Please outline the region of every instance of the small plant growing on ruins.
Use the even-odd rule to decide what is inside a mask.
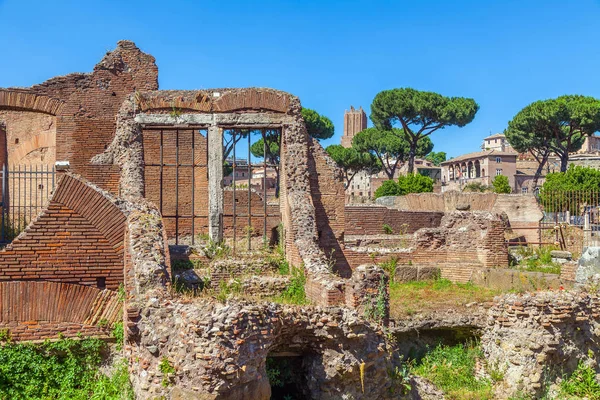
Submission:
[[[209,240],[205,247],[202,249],[205,256],[210,259],[215,259],[227,257],[231,254],[231,248],[224,242],[216,242],[212,240]]]
[[[379,265],[383,270],[387,272],[389,276],[389,281],[391,285],[395,282],[395,278],[398,265],[398,258],[396,257],[391,257],[391,258],[383,262],[379,263]]]
[[[4,328],[6,329],[0,329],[0,343],[7,343],[11,342],[11,337],[10,332],[8,328]]]
[[[383,224],[382,228],[384,233],[387,234],[392,234],[394,233],[393,229],[390,225],[386,223],[387,224]]]
[[[118,288],[117,291],[118,300],[121,304],[125,302],[126,297],[126,293],[125,288],[123,283],[120,283]]]
[[[382,276],[378,289],[378,293],[375,298],[367,297],[364,312],[365,319],[367,319],[377,323],[383,323],[386,316],[386,299],[387,289],[384,276]]]
[[[285,290],[275,299],[278,301],[287,304],[295,304],[300,305],[308,303],[305,292],[306,276],[303,270],[296,268],[292,268],[292,276],[289,284]]]
[[[392,369],[388,369],[387,372],[389,377],[392,382],[392,386],[390,388],[390,394],[395,395],[397,394],[402,395],[407,394],[411,389],[411,377],[410,373],[411,367],[411,362],[404,362],[400,366],[396,366]]]
[[[117,351],[121,351],[123,347],[124,341],[124,328],[123,323],[124,322],[120,321],[116,323],[115,323],[112,331],[112,335],[115,339],[116,343],[116,347]]]
[[[328,271],[333,274],[336,274],[335,270],[335,266],[337,261],[338,260],[334,257],[335,249],[332,248],[328,254],[325,250],[325,253],[326,263]]]
[[[594,369],[583,361],[580,361],[575,371],[567,378],[562,380],[560,384],[560,395],[565,396],[575,396],[578,398],[585,398],[591,400],[600,400],[600,383],[596,378],[596,373]]]
[[[103,328],[105,328],[109,325],[108,320],[103,318],[102,320],[101,318],[97,325],[98,327]]]
[[[159,364],[159,368],[160,372],[164,375],[162,382],[162,384],[165,388],[171,384],[171,377],[176,371],[172,364],[170,362],[166,357],[163,357],[160,362]]]
[[[174,118],[178,118],[182,114],[181,109],[177,108],[174,104],[173,102],[171,105],[171,111],[169,115]]]

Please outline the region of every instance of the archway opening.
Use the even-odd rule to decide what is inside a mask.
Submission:
[[[267,374],[271,388],[271,400],[301,400],[310,399],[307,389],[308,385],[308,367],[305,357],[300,354],[286,352],[276,353],[272,352],[267,356],[266,363]]]

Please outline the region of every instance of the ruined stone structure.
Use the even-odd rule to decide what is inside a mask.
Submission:
[[[396,257],[401,266],[440,268],[444,277],[463,282],[470,280],[477,269],[507,265],[505,212],[528,221],[529,204],[503,201],[495,195],[465,198],[452,195],[406,196],[398,201],[413,205],[407,209],[395,203],[345,207],[342,173],[318,142],[307,135],[298,98],[285,92],[264,88],[158,91],[155,58],[140,51],[133,43],[123,41],[88,74],[70,74],[27,89],[0,89],[0,145],[4,139],[4,163],[11,159],[50,160],[69,161],[71,171],[60,173],[58,185],[44,210],[11,245],[0,252],[0,329],[8,329],[15,339],[42,339],[83,334],[107,336],[109,327],[122,317],[126,339],[124,348],[138,399],[269,399],[271,391],[266,373],[266,357],[295,356],[302,371],[299,375],[305,397],[324,399],[384,399],[393,397],[388,370],[395,365],[383,326],[387,321],[387,275],[372,263]],[[306,294],[312,305],[296,306],[230,301],[223,304],[208,298],[185,298],[173,292],[169,246],[174,232],[207,233],[215,242],[231,236],[234,205],[250,210],[251,226],[270,235],[281,222],[286,260],[306,273]],[[233,199],[223,187],[223,131],[229,129],[274,129],[281,133],[280,202],[270,202],[251,189]],[[499,337],[514,324],[534,325],[534,301],[521,307],[509,298],[491,308],[489,339]],[[544,321],[557,324],[597,313],[594,297],[570,299],[574,305],[563,315],[544,309]],[[280,290],[285,278],[268,287],[256,280],[244,282],[244,290]],[[384,310],[378,323],[368,322],[363,316],[376,305]],[[508,369],[512,377],[520,359],[538,368],[528,353],[519,355]],[[500,357],[492,339],[486,341],[486,351],[492,359]],[[231,269],[213,268],[211,279],[224,279]],[[386,222],[394,232],[388,239],[378,237]],[[158,365],[166,360],[176,372],[165,374]],[[366,116],[360,109],[356,128],[364,126]],[[258,219],[266,206],[266,233]],[[559,328],[570,336],[568,323]],[[122,284],[124,299],[116,293]]]

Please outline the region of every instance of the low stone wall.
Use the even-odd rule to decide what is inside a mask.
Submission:
[[[494,269],[487,268],[475,270],[471,280],[474,284],[500,290],[532,291],[543,290],[555,290],[569,288],[573,286],[573,281],[566,279],[560,275],[547,273],[520,271],[508,269]]]
[[[579,360],[587,356],[589,351],[597,354],[600,349],[600,299],[596,293],[558,291],[556,292],[543,292],[521,295],[506,295],[498,299],[489,312],[488,325],[484,332],[481,342],[485,357],[490,365],[504,372],[505,393],[509,396],[519,392],[536,396],[542,393],[544,382],[554,382],[555,378],[572,372],[576,367]]]
[[[412,241],[403,248],[378,248],[360,247],[356,248],[348,247],[344,248],[342,255],[344,259],[353,269],[362,264],[369,263],[379,263],[395,258],[399,265],[407,265],[433,267],[440,268],[441,276],[457,282],[468,282],[478,268],[493,267],[508,267],[508,251],[504,238],[504,232],[506,228],[506,220],[499,215],[487,212],[472,212],[456,211],[444,215],[439,228],[426,228],[418,230],[413,236]]]

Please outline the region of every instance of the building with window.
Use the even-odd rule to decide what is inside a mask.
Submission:
[[[504,134],[499,133],[492,135],[483,139],[483,143],[481,147],[483,151],[490,150],[495,150],[503,152],[512,152],[514,151]]]
[[[499,175],[503,175],[507,177],[512,188],[516,190],[515,181],[515,176],[517,172],[517,153],[510,151],[503,151],[494,149],[477,152],[469,153],[441,163],[442,185],[442,191],[455,190],[461,190],[466,185],[472,183],[478,183],[487,186],[491,186],[494,178]]]

